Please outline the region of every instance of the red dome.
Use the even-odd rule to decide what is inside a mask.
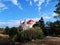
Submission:
[[[34,22],[34,20],[29,20],[29,22]]]
[[[30,20],[26,23],[29,24],[34,22],[34,20]]]

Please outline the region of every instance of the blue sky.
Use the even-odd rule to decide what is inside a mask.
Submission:
[[[20,20],[29,19],[34,19],[36,21],[40,19],[40,17],[43,17],[45,22],[50,21],[54,21],[56,20],[52,17],[58,15],[53,12],[54,11],[56,7],[54,6],[56,5],[58,1],[51,2],[53,1],[51,0],[0,0],[0,27],[4,27],[7,26],[11,27],[15,26],[19,26]]]

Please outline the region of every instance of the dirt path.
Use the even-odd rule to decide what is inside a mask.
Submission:
[[[60,37],[55,37],[47,36],[46,40],[51,41],[60,41]]]
[[[60,37],[54,37],[48,36],[44,39],[40,40],[35,40],[24,43],[18,42],[14,42],[16,43],[11,45],[60,45]],[[8,44],[6,44],[6,45],[10,45]],[[1,44],[0,43],[0,45],[1,45]],[[5,44],[4,44],[4,45],[5,45]]]
[[[45,39],[42,40],[35,40],[35,41],[31,41],[26,43],[22,43],[22,44],[20,43],[20,45],[60,45],[60,37],[51,37],[51,36],[47,36]],[[19,44],[18,45],[19,45]]]
[[[41,41],[47,45],[60,45],[60,37],[56,37],[47,36],[47,37],[45,40]]]

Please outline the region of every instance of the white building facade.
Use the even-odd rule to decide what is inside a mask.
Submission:
[[[35,21],[31,19],[30,20],[26,21],[28,20],[24,20],[22,23],[20,20],[20,23],[19,28],[23,28],[21,29],[25,30],[29,28],[32,28],[35,23]]]

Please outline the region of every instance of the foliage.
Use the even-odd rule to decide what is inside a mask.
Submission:
[[[60,20],[60,0],[59,0],[57,5],[56,6],[56,10],[54,12],[57,14],[59,15],[53,17],[56,18]]]
[[[17,35],[16,40],[17,41],[31,41],[32,39],[36,40],[34,39],[40,39],[44,37],[42,30],[38,30],[36,27],[36,29],[32,28],[30,29],[28,29],[21,32]]]
[[[57,7],[55,12],[54,10],[55,13],[60,14],[60,10],[59,12],[60,8],[60,0],[56,6]]]
[[[49,32],[50,36],[51,35],[55,34],[56,36],[59,35],[60,35],[60,21],[57,21],[53,22],[48,22],[50,23],[46,25],[48,25],[48,29],[46,26],[46,28]]]
[[[5,34],[8,34],[10,29],[7,25],[4,31]]]
[[[40,27],[43,31],[44,29],[44,25],[45,27],[44,22],[44,20],[42,16],[41,19],[32,26],[35,27]]]
[[[46,35],[47,35],[45,28],[44,20],[42,16],[41,19],[32,26],[34,27],[38,27],[42,29],[45,36]]]
[[[10,29],[7,25],[4,31],[4,34],[6,34],[10,36],[10,38],[13,38],[15,34],[16,36],[18,29],[15,27],[11,27]]]
[[[4,28],[0,28],[0,34],[3,33],[4,33]]]
[[[15,34],[17,34],[17,28],[16,27],[12,27],[11,29],[10,27],[9,33],[8,33],[11,38],[14,37]]]

